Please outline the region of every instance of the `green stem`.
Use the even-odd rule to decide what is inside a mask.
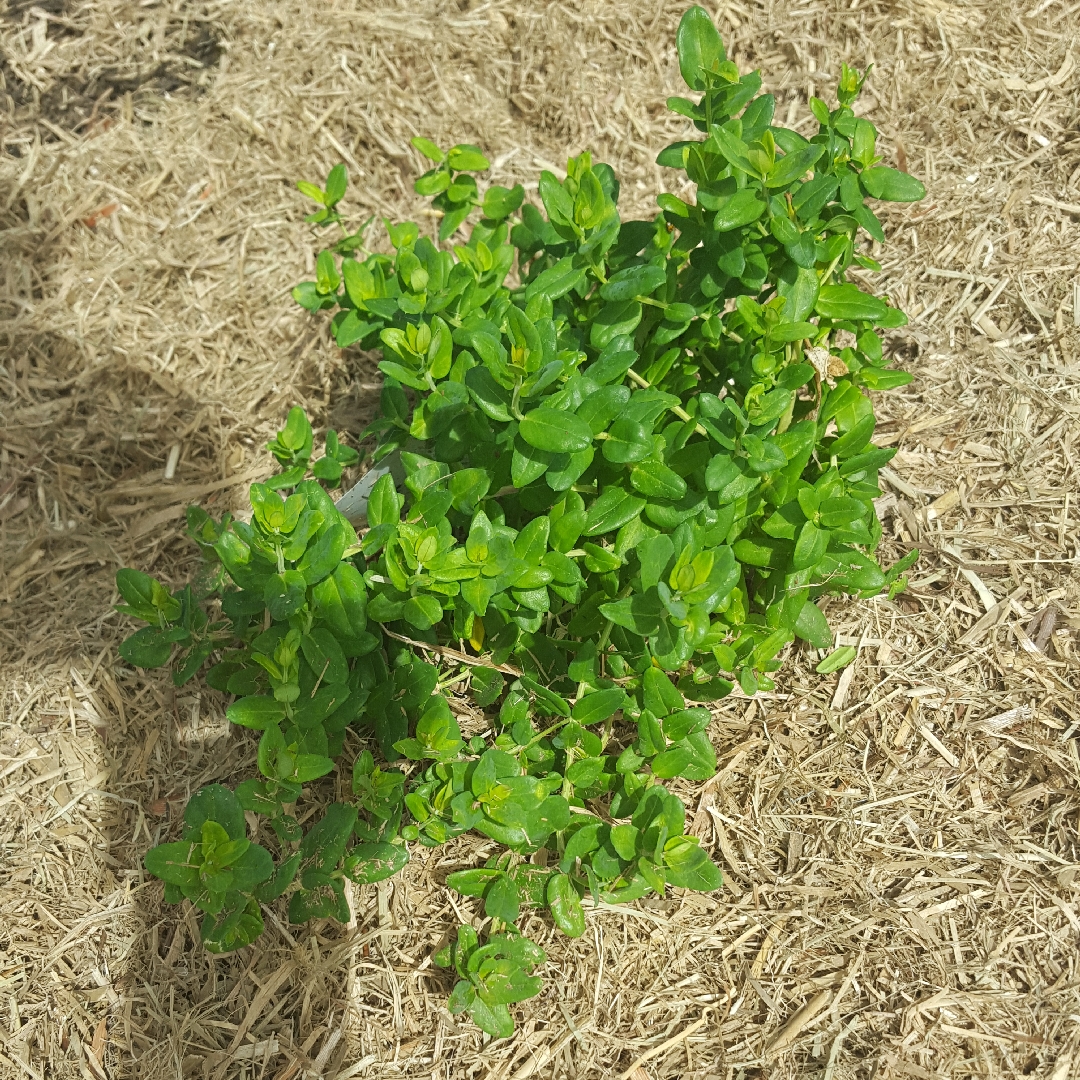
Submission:
[[[640,387],[644,389],[652,388],[652,384],[632,369],[632,368],[627,371],[627,376]],[[680,406],[671,406],[670,411],[680,419],[684,421],[690,421],[695,420],[688,412]],[[695,422],[695,431],[703,436],[708,437],[707,431],[699,424]]]
[[[821,276],[820,280],[823,284],[829,280],[842,256],[840,252],[834,259],[826,271]]]
[[[547,729],[536,734],[522,749],[527,750],[544,738],[557,731],[562,727],[571,722],[571,717],[563,717],[555,724]]]
[[[569,779],[564,774],[563,785],[562,783],[561,793],[564,798],[569,799],[573,794],[573,785]],[[569,768],[573,762],[574,754],[573,748],[566,749],[566,757],[565,770],[569,770]]]

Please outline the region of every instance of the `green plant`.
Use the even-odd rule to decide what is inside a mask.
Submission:
[[[208,948],[237,948],[261,931],[259,904],[290,891],[289,918],[348,917],[346,881],[377,882],[408,861],[407,842],[433,846],[472,829],[506,847],[484,867],[451,874],[448,885],[483,901],[486,941],[467,925],[436,957],[459,975],[450,1003],[496,1036],[512,1030],[508,1005],[538,992],[543,953],[515,930],[523,905],[546,909],[565,934],[584,932],[584,899],[621,903],[670,886],[715,890],[720,873],[685,827],[685,804],[662,781],[711,778],[716,763],[703,702],[771,686],[781,651],[797,638],[826,649],[832,640],[818,597],[898,591],[915,554],[885,572],[875,561],[877,471],[895,452],[873,446],[874,412],[866,391],[905,384],[911,376],[888,369],[879,329],[903,325],[904,315],[846,278],[849,267],[880,268],[860,247],[860,230],[883,242],[883,230],[864,198],[919,199],[920,183],[878,163],[875,128],[850,109],[864,78],[844,66],[835,110],[811,100],[820,131],[810,140],[772,123],[773,103],[756,74],[739,76],[705,11],[692,7],[678,29],[679,66],[700,101],[670,100],[704,135],[664,149],[658,162],[685,171],[698,190],[693,204],[663,193],[656,220],[621,222],[615,174],[585,153],[569,161],[565,181],[542,172],[539,207],[525,202],[522,187],[480,190],[471,174],[488,168],[479,149],[413,142],[435,165],[415,185],[443,214],[437,241],[446,243],[480,212],[464,242],[442,249],[413,223],[385,223],[394,254],[367,253],[362,229],[349,235],[338,209],[347,187],[343,167],[303,191],[321,207],[308,220],[346,234],[318,257],[316,278],[293,291],[304,308],[330,311],[337,343],[381,349],[385,381],[371,462],[398,455],[405,491],[387,473],[372,488],[361,537],[326,493],[359,456],[329,431],[324,455],[314,462],[311,424],[297,408],[270,447],[283,472],[251,490],[251,524],[189,510],[189,532],[208,558],[198,585],[173,594],[139,571],[120,571],[121,609],[150,623],[123,643],[121,655],[140,667],[172,666],[180,684],[214,656],[207,683],[238,698],[227,709],[232,722],[259,731],[259,778],[193,798],[182,842],[152,849],[146,867],[206,912]],[[298,822],[306,784],[332,772],[350,727],[370,736],[389,769],[365,749],[354,761],[351,792],[306,830]],[[492,713],[490,734],[465,738],[445,692],[452,686]],[[424,661],[424,649],[469,645],[475,655],[459,674]],[[274,839],[275,857],[244,841],[242,810],[261,815]]]

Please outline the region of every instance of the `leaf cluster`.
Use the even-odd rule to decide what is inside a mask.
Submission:
[[[473,206],[482,214],[460,243],[440,249],[413,224],[386,224],[394,253],[342,259],[334,326],[339,344],[381,349],[384,387],[373,459],[394,455],[406,477],[404,502],[387,476],[372,498],[363,551],[382,565],[372,578],[371,619],[407,625],[407,633],[487,642],[497,662],[529,656],[545,682],[566,678],[577,657],[567,642],[610,637],[594,677],[639,675],[653,663],[681,675],[684,693],[699,700],[721,697],[736,679],[748,693],[769,685],[781,651],[797,637],[825,648],[830,631],[815,602],[823,594],[874,595],[901,580],[878,566],[877,471],[896,451],[873,446],[875,416],[867,391],[903,385],[911,376],[888,369],[881,331],[905,323],[904,314],[847,279],[847,268],[879,269],[859,238],[885,239],[868,200],[921,198],[919,181],[878,164],[876,129],[850,108],[865,78],[845,67],[835,109],[811,102],[820,130],[809,139],[773,123],[774,98],[760,92],[759,74],[738,75],[706,13],[693,7],[681,23],[678,44],[683,75],[700,99],[672,98],[669,106],[691,119],[705,137],[662,150],[659,164],[684,170],[697,187],[693,204],[664,193],[654,221],[620,221],[615,174],[585,154],[569,161],[565,180],[541,173],[539,207],[503,196],[439,204],[458,182],[456,170],[484,167],[472,147],[443,152],[424,139],[415,144],[437,164],[416,185],[444,212],[440,239],[459,235]]]
[[[388,469],[372,487],[359,533],[327,494],[360,457],[331,431],[317,461],[311,424],[298,408],[268,447],[281,472],[251,489],[250,523],[189,511],[189,534],[207,558],[199,583],[174,593],[138,570],[120,571],[121,611],[149,623],[122,644],[122,657],[143,668],[171,664],[178,684],[209,662],[208,685],[234,696],[228,719],[258,732],[258,774],[231,791],[213,785],[192,798],[182,840],[148,852],[146,868],[167,882],[167,899],[186,898],[206,912],[205,939],[212,949],[246,945],[261,931],[260,904],[288,893],[289,919],[349,918],[345,882],[377,882],[405,864],[410,842],[434,847],[471,829],[503,846],[487,865],[451,874],[448,885],[481,901],[488,923],[483,940],[467,925],[436,959],[458,974],[450,1004],[496,1036],[513,1029],[508,1006],[538,992],[543,953],[515,930],[524,908],[545,909],[566,934],[582,934],[587,903],[622,903],[671,886],[711,891],[721,875],[685,827],[685,807],[666,780],[706,780],[716,772],[705,701],[770,687],[784,649],[798,639],[825,650],[833,640],[819,598],[898,591],[917,553],[887,570],[878,565],[877,473],[895,451],[875,447],[871,392],[905,384],[911,376],[888,368],[882,332],[906,322],[901,312],[848,278],[849,269],[879,270],[865,243],[885,236],[868,200],[921,198],[919,181],[880,165],[874,126],[851,110],[865,77],[844,66],[834,109],[812,100],[819,131],[809,139],[774,123],[774,99],[729,61],[708,13],[695,6],[681,20],[677,42],[681,73],[694,96],[668,102],[702,134],[663,149],[658,164],[684,171],[696,188],[693,202],[662,193],[654,220],[622,221],[615,173],[586,153],[568,161],[565,179],[541,172],[536,205],[522,191],[476,183],[489,164],[477,147],[413,143],[434,164],[415,184],[442,217],[435,239],[411,222],[385,224],[392,253],[368,252],[340,214],[348,177],[337,165],[323,186],[299,185],[318,207],[308,220],[343,232],[292,295],[307,310],[330,312],[337,344],[378,350],[384,383],[370,460]],[[336,770],[350,727],[371,741],[354,762],[350,795],[312,817],[304,787]],[[492,716],[489,735],[465,738],[446,690],[452,683]],[[467,647],[480,659],[467,675],[446,675],[423,659],[423,646]],[[245,839],[244,811],[265,822],[273,853]],[[818,670],[838,670],[850,657],[839,649]]]

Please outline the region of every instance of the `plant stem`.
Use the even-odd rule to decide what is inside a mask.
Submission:
[[[647,389],[652,388],[652,384],[632,369],[632,368],[627,371],[628,377],[642,388]],[[670,411],[680,419],[687,421],[695,420],[687,411],[680,406],[671,406]],[[695,431],[703,436],[708,437],[708,433],[702,426],[695,421]]]

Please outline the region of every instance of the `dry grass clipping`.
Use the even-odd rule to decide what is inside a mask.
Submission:
[[[829,606],[841,642],[859,645],[858,661],[839,676],[814,676],[815,655],[796,650],[775,696],[721,703],[712,732],[722,763],[716,780],[684,789],[696,830],[726,868],[726,890],[591,912],[583,940],[555,937],[539,919],[527,927],[549,951],[544,995],[520,1008],[516,1037],[493,1043],[445,1012],[446,979],[427,959],[453,921],[475,913],[442,886],[446,873],[484,853],[478,837],[422,851],[395,882],[354,891],[355,925],[288,928],[276,907],[258,948],[215,959],[194,946],[198,929],[139,868],[142,852],[170,829],[195,786],[251,772],[253,741],[226,726],[219,696],[123,668],[114,650],[125,629],[109,611],[116,567],[136,564],[179,584],[194,565],[178,526],[187,501],[227,509],[267,464],[259,445],[296,402],[333,427],[355,431],[374,406],[371,360],[340,352],[286,294],[314,257],[294,179],[320,177],[339,159],[350,166],[353,216],[422,214],[411,135],[482,144],[499,183],[527,180],[585,147],[614,164],[623,181],[623,213],[652,213],[652,195],[673,177],[651,162],[682,125],[663,105],[679,85],[672,40],[682,5],[612,0],[569,3],[160,0],[9,0],[0,18],[0,664],[0,990],[0,1076],[25,1078],[622,1077],[845,1078],[1073,1077],[1080,1073],[1080,895],[1077,629],[1080,625],[1080,232],[1080,5],[1065,0],[721,3],[717,16],[735,59],[762,71],[788,121],[807,117],[807,94],[829,95],[840,60],[876,65],[865,109],[881,127],[890,161],[927,179],[927,201],[890,209],[884,287],[914,318],[891,344],[917,381],[882,400],[881,440],[899,447],[880,503],[892,556],[916,543],[925,554],[904,597]],[[175,446],[176,478],[162,479]]]

